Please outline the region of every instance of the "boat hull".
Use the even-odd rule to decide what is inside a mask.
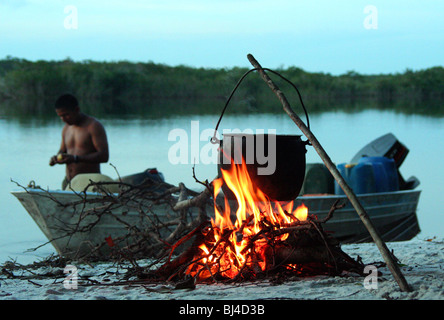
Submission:
[[[118,201],[114,202],[112,198],[108,198],[96,193],[76,193],[68,191],[45,191],[31,188],[24,191],[12,192],[18,199],[55,249],[61,256],[71,259],[88,258],[109,258],[117,248],[133,244],[145,236],[143,232],[152,227],[155,219],[156,226],[162,224],[158,237],[165,238],[172,233],[177,224],[169,226],[169,222],[179,218],[180,212],[171,211],[171,203],[155,203],[151,201],[143,200],[139,202],[125,205],[120,205]]]
[[[406,191],[366,194],[358,195],[358,199],[366,211],[368,216],[384,241],[403,241],[410,240],[420,232],[420,229],[416,213],[420,195],[420,191],[414,190]],[[320,219],[326,217],[330,209],[338,199],[341,203],[346,203],[346,206],[335,211],[332,218],[325,225],[324,230],[336,238],[342,243],[350,243],[369,242],[373,241],[369,233],[355,210],[348,200],[346,196],[333,195],[331,196],[306,196],[297,198],[297,204],[303,203],[309,208],[309,212],[316,215]]]
[[[88,201],[87,205],[80,199],[78,194],[66,191],[44,191],[36,189],[29,189],[25,191],[12,192],[18,199],[50,242],[61,256],[71,259],[75,259],[89,254],[93,248],[101,247],[97,254],[105,259],[110,257],[113,249],[109,241],[127,236],[129,228],[137,227],[140,231],[149,226],[149,219],[141,216],[139,211],[117,206],[106,214],[90,214],[99,212],[104,205],[100,194],[88,194]],[[420,191],[399,191],[393,192],[358,195],[360,201],[384,241],[403,241],[411,239],[418,234],[420,230],[416,214]],[[320,219],[326,217],[333,204],[338,200],[347,204],[342,208],[335,211],[332,218],[324,225],[324,230],[343,243],[371,242],[372,239],[356,212],[345,196],[337,195],[305,195],[296,199],[296,205],[304,203],[309,209],[309,213]],[[152,207],[152,212],[156,213],[156,218],[165,223],[175,218],[170,205],[166,204],[144,204]],[[172,230],[166,228],[162,237],[167,237]],[[197,217],[197,210],[190,214]]]

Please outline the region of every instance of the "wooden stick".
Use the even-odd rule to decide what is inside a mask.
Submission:
[[[382,255],[389,269],[400,287],[402,291],[409,292],[411,289],[396,263],[394,258],[372,223],[365,210],[354,193],[331,160],[330,158],[316,138],[313,134],[299,117],[292,109],[286,98],[282,92],[274,83],[251,54],[248,54],[247,57],[251,64],[256,68],[263,79],[278,98],[282,104],[285,111],[304,134],[317,152],[339,185],[341,187],[358,214],[374,241]]]
[[[197,207],[203,205],[211,196],[211,191],[207,188],[198,195],[192,198],[180,201],[178,201],[172,209],[176,211],[185,209],[191,207],[195,206]]]

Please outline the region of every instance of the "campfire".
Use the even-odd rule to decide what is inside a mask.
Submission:
[[[199,226],[177,242],[180,244],[193,238],[191,246],[174,260],[170,260],[157,270],[157,274],[168,280],[178,281],[191,278],[196,282],[237,281],[258,279],[273,275],[294,275],[298,276],[322,274],[340,274],[343,270],[353,271],[362,274],[363,264],[352,259],[341,250],[336,240],[324,232],[322,226],[339,206],[335,203],[326,219],[320,220],[309,214],[309,209],[303,204],[296,207],[294,201],[287,202],[273,201],[256,186],[249,175],[244,161],[240,164],[232,164],[229,170],[221,170],[221,177],[211,182],[214,202],[214,217]],[[236,196],[234,201],[223,195],[223,205],[217,202],[224,184]]]
[[[267,271],[274,264],[270,250],[287,239],[290,233],[283,233],[282,229],[307,220],[308,210],[303,204],[293,211],[293,201],[286,204],[269,201],[267,196],[259,189],[255,187],[249,176],[244,160],[241,165],[233,165],[229,171],[222,170],[222,177],[214,181],[214,199],[216,199],[224,182],[236,196],[237,206],[234,217],[236,221],[232,222],[233,216],[229,201],[225,197],[225,206],[221,209],[215,202],[214,209],[215,218],[211,220],[211,226],[204,230],[205,235],[203,243],[199,246],[200,252],[194,257],[197,261],[191,264],[187,269],[185,273],[195,276],[199,280],[208,280],[216,275],[232,279],[246,273]]]

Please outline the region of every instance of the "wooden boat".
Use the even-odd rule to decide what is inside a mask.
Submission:
[[[59,254],[69,258],[80,257],[89,253],[91,249],[105,243],[106,239],[117,239],[127,235],[129,226],[137,226],[141,229],[144,222],[137,210],[126,211],[124,207],[116,208],[112,213],[99,216],[92,214],[79,217],[80,207],[87,212],[94,210],[94,203],[102,207],[108,203],[103,201],[91,202],[84,208],[79,196],[69,191],[44,191],[37,189],[27,188],[27,190],[12,192],[19,200]],[[411,239],[420,232],[416,211],[420,194],[419,190],[407,190],[403,191],[359,195],[358,197],[384,241],[403,241]],[[343,208],[335,211],[334,216],[325,225],[324,230],[330,233],[343,243],[368,242],[372,240],[366,229],[352,206],[348,204]],[[347,202],[346,195],[317,195],[315,196],[301,196],[296,199],[297,204],[304,203],[309,209],[310,214],[316,215],[320,219],[325,217],[336,200]],[[171,212],[171,205],[156,205],[155,211],[165,222],[173,218]],[[85,194],[89,199],[101,199],[102,195],[89,192]],[[78,202],[78,206],[67,205]],[[94,224],[92,228],[87,228]]]
[[[124,207],[116,200],[117,194],[108,193],[106,196],[96,192],[79,192],[55,190],[43,190],[29,185],[25,190],[11,192],[18,199],[60,255],[72,259],[86,255],[94,248],[101,247],[100,253],[105,256],[111,252],[117,239],[125,238],[130,230],[141,230],[148,229],[153,220],[165,227],[165,233],[153,235],[157,237],[167,237],[172,231],[168,226],[169,222],[177,218],[184,213],[172,211],[172,204],[167,202],[131,199]],[[420,230],[416,213],[421,191],[415,189],[419,182],[413,177],[405,181],[399,173],[400,189],[390,191],[358,194],[358,198],[383,239],[387,241],[403,241],[411,239],[418,234]],[[356,243],[373,241],[353,207],[349,204],[346,196],[342,194],[333,194],[330,183],[326,190],[319,190],[314,194],[309,185],[311,173],[307,171],[303,189],[304,193],[295,200],[297,205],[304,203],[309,209],[309,213],[321,219],[326,216],[334,203],[338,200],[347,204],[343,208],[336,210],[333,216],[325,225],[324,229],[343,243]],[[406,148],[390,134],[374,141],[372,150],[378,154],[390,152],[393,158],[397,159],[398,165],[406,158],[398,156],[400,152],[406,154]],[[199,214],[195,207],[187,213],[193,218]],[[385,144],[384,151],[375,147],[381,144],[381,138]],[[150,219],[151,213],[155,218]],[[125,242],[131,241],[126,237]],[[395,141],[397,146],[394,151]]]

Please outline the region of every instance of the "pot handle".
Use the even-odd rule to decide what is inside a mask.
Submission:
[[[216,138],[217,131],[223,116],[227,108],[229,103],[235,92],[247,75],[248,75],[252,72],[258,70],[257,68],[253,68],[246,72],[240,79],[234,88],[226,102],[219,119],[216,125],[213,137],[210,139],[211,143],[215,144],[219,144],[220,143],[219,139]],[[268,71],[278,76],[290,84],[296,91],[299,97],[299,99],[304,110],[308,129],[310,129],[310,126],[308,114],[302,99],[302,97],[297,87],[288,79],[283,76],[277,72],[267,68],[262,68],[263,70]],[[310,143],[307,140],[308,144]]]

